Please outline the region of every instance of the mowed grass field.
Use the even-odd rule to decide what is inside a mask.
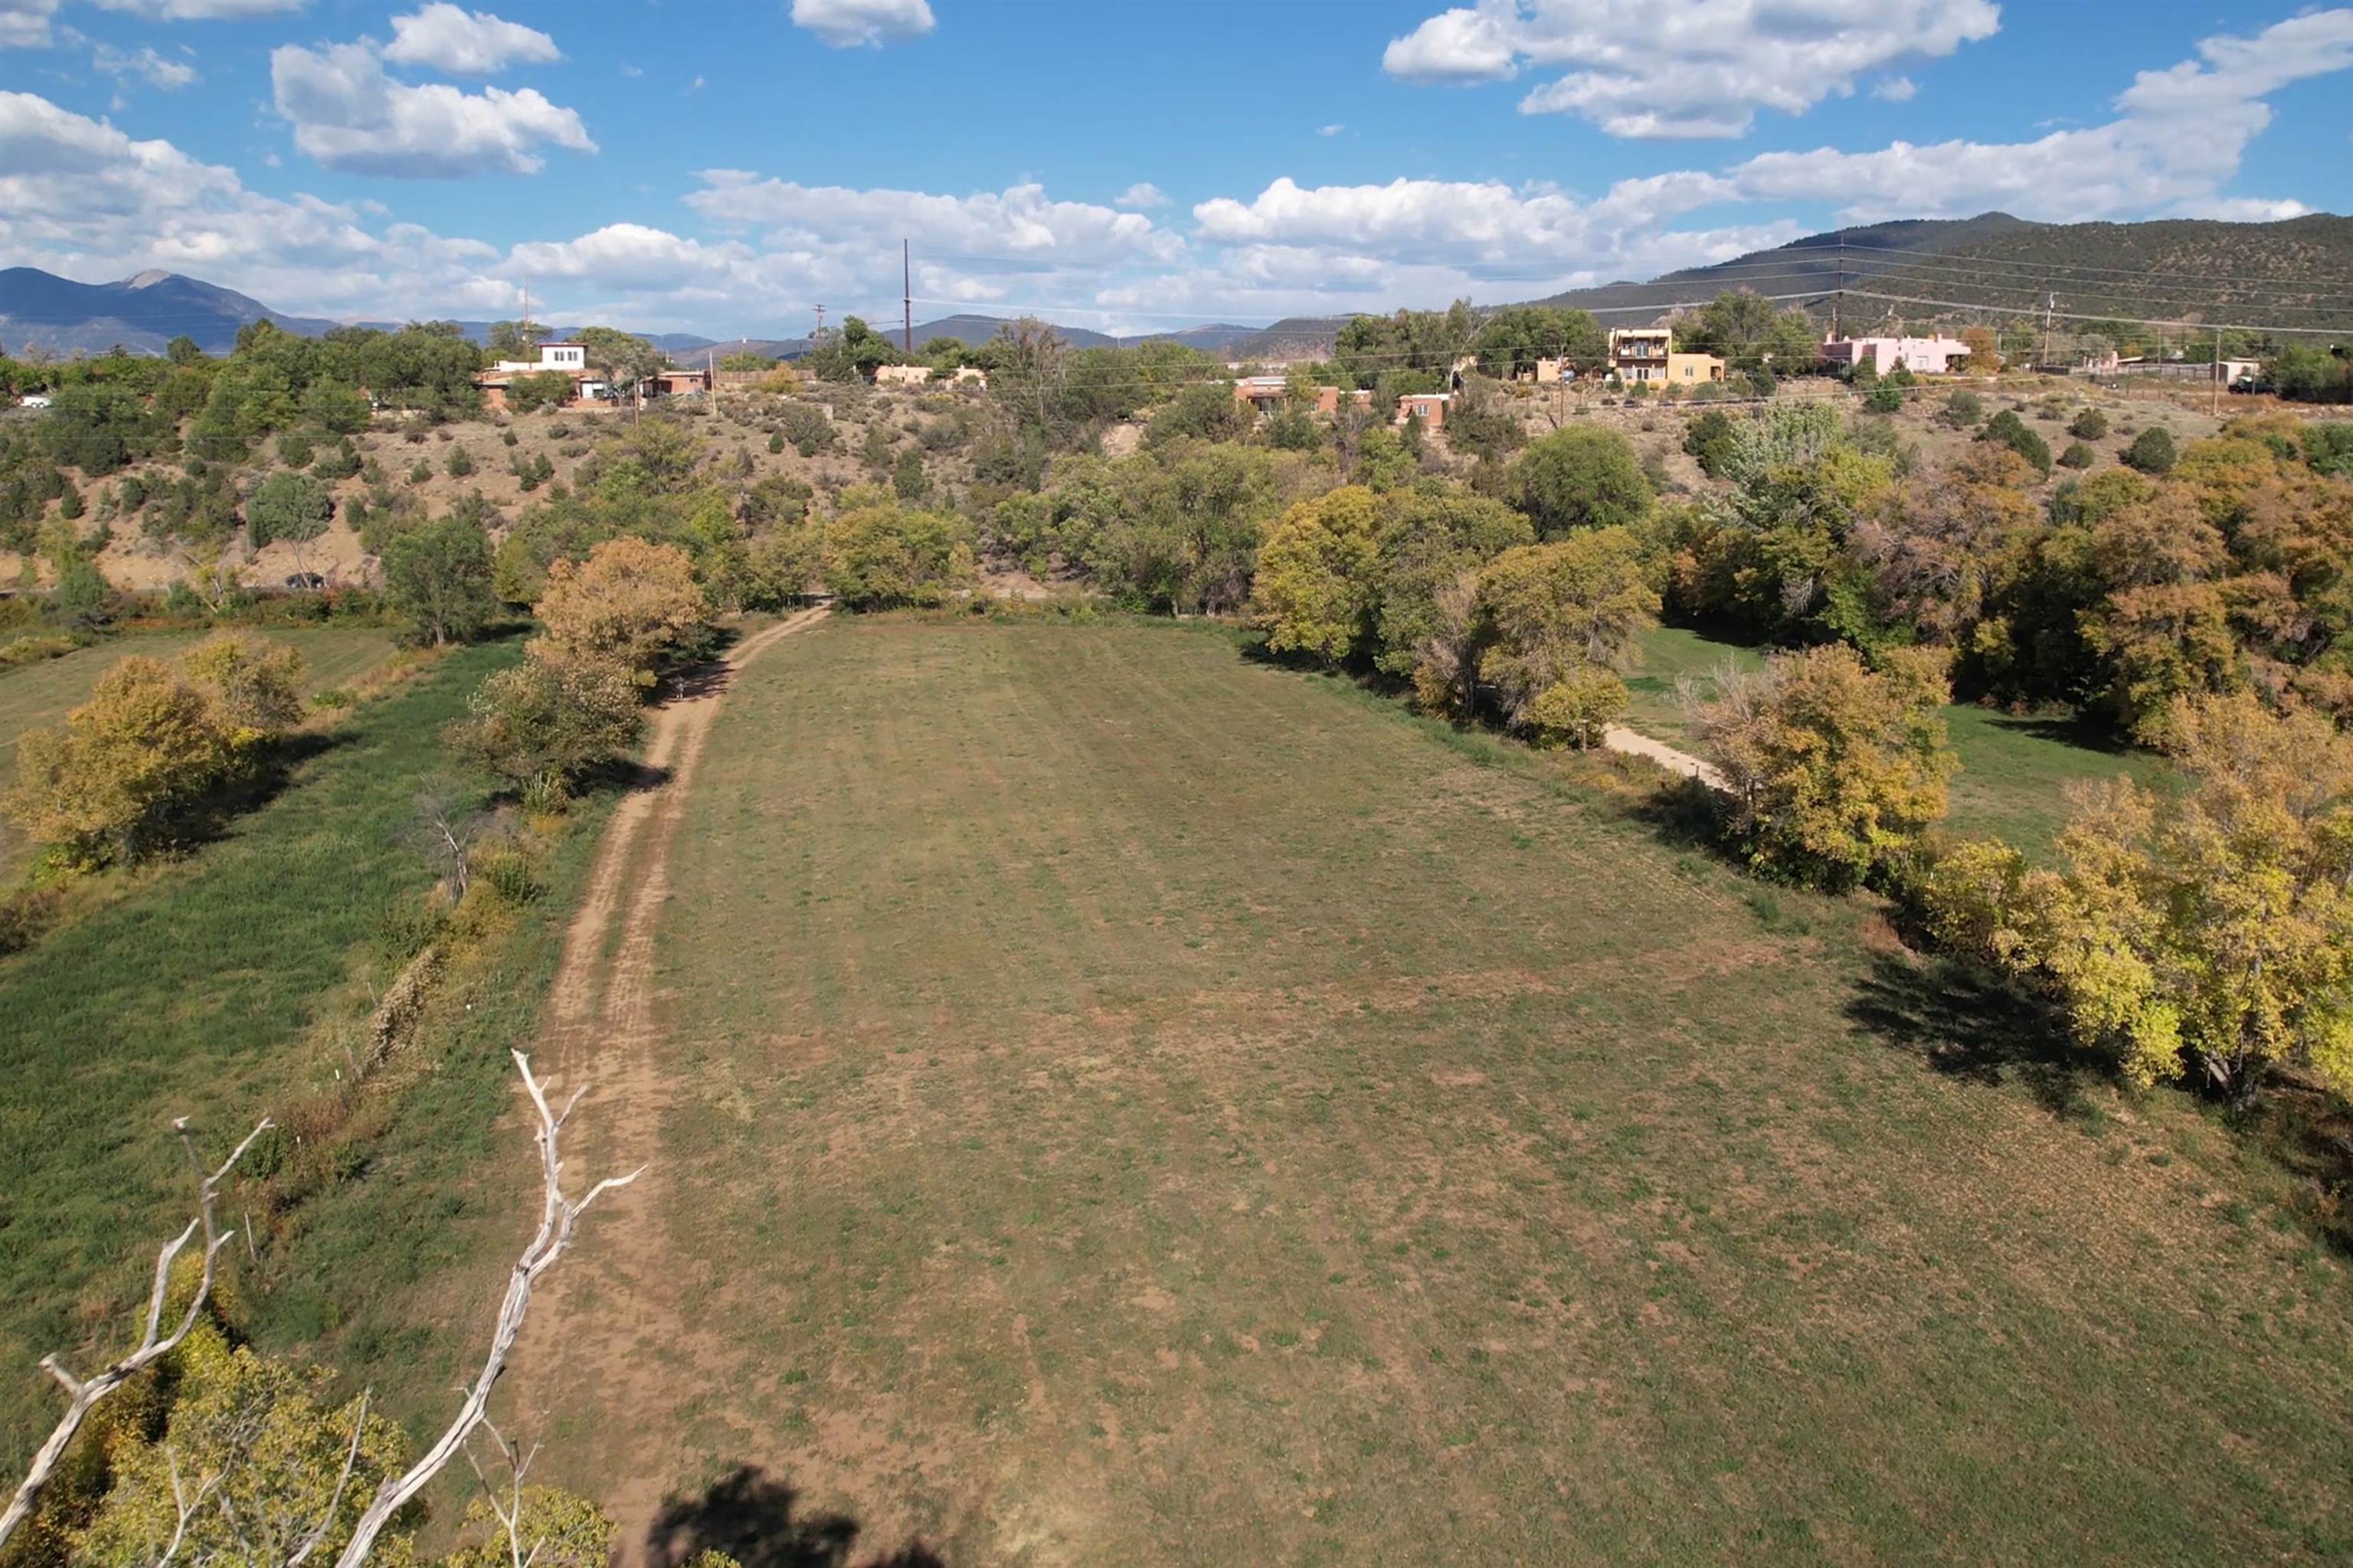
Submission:
[[[216,1160],[265,1112],[281,1111],[294,1089],[328,1079],[343,1064],[306,1045],[305,1033],[326,1007],[366,1007],[362,983],[391,909],[430,885],[435,872],[404,840],[421,779],[442,766],[438,733],[485,673],[520,656],[513,642],[459,650],[406,684],[354,711],[271,800],[231,823],[224,835],[0,963],[0,1461],[19,1463],[56,1413],[56,1391],[33,1365],[52,1350],[86,1372],[95,1345],[117,1351],[136,1338],[131,1309],[159,1245],[192,1214],[193,1181],[170,1129],[174,1117],[190,1116],[201,1151]],[[334,1296],[332,1279],[303,1281],[297,1295]]]
[[[101,675],[122,659],[135,654],[170,660],[213,632],[167,632],[141,634],[108,641],[57,658],[0,673],[0,764],[13,779],[17,738],[26,730],[61,724],[69,711],[87,700]],[[301,649],[305,662],[304,690],[310,694],[346,684],[393,656],[394,647],[388,632],[373,628],[304,628],[266,630],[256,634]],[[0,876],[14,871],[28,847],[14,825],[0,821]]]
[[[2165,762],[2152,754],[2116,747],[2092,728],[2057,720],[2013,715],[1970,705],[1952,705],[1943,714],[1961,768],[1950,781],[1946,832],[1955,838],[1999,837],[2037,857],[2046,854],[2070,813],[2066,787],[2073,783],[2126,776],[2147,785],[2164,777]],[[1635,697],[1626,720],[1630,728],[1697,751],[1696,736],[1679,695],[1679,677],[1690,677],[1704,695],[1726,661],[1744,670],[1763,664],[1760,651],[1683,628],[1657,627],[1643,636],[1629,684]]]
[[[669,1113],[654,1150],[583,1149],[582,1171],[649,1155],[663,1173],[649,1215],[592,1221],[576,1258],[600,1325],[545,1418],[541,1476],[596,1492],[655,1466],[684,1495],[753,1466],[776,1511],[854,1520],[860,1559],[921,1540],[955,1564],[1938,1562],[2203,1563],[2353,1552],[2353,1300],[2342,1262],[2244,1196],[2227,1138],[2172,1097],[2132,1102],[1992,1033],[2003,1021],[1940,993],[1854,906],[1757,890],[1575,785],[1572,765],[1530,757],[1485,766],[1429,726],[1332,682],[1249,662],[1222,637],[1162,625],[991,625],[839,618],[765,654],[731,692],[686,811],[658,944]]]

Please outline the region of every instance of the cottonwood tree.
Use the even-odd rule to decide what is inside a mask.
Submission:
[[[389,545],[382,556],[386,598],[406,623],[410,639],[433,646],[475,639],[498,617],[500,604],[494,584],[491,547],[482,528],[465,517],[452,514],[403,535]]]
[[[1651,511],[1652,491],[1630,444],[1615,432],[1593,427],[1578,427],[1546,435],[1529,445],[1510,468],[1507,483],[1512,502],[1531,518],[1540,539],[1556,539],[1579,530],[1637,524]]]
[[[454,762],[514,789],[533,804],[560,805],[570,785],[593,765],[630,751],[642,733],[644,721],[638,688],[629,668],[617,661],[596,656],[546,658],[536,650],[518,665],[489,675],[470,699],[468,715],[444,729],[444,744]]]
[[[2340,1092],[2353,1091],[2353,740],[2310,710],[2275,715],[2251,694],[2180,698],[2168,710],[2163,736],[2189,782],[2187,789],[2153,792],[2124,778],[2084,792],[2058,843],[2058,867],[2030,870],[2017,850],[1992,841],[1962,846],[1941,861],[1930,878],[1926,900],[1941,938],[2048,989],[2084,1044],[2114,1053],[2128,1080],[2146,1086],[2194,1074],[2214,1090],[2243,1103],[2278,1066],[2301,1064]]]
[[[1947,809],[1946,780],[1957,767],[1938,709],[1950,699],[1940,654],[1926,649],[1890,649],[1875,672],[1850,646],[1835,645],[1776,657],[1763,671],[1719,671],[1714,699],[1693,704],[1704,753],[1726,779],[1734,831],[1744,840],[1751,863],[1801,880],[1835,887],[1850,887],[1905,857]]]
[[[1267,633],[1267,647],[1274,652],[1302,652],[1333,664],[1348,658],[1369,638],[1377,599],[1375,576],[1381,516],[1379,499],[1366,488],[1350,486],[1292,506],[1274,523],[1258,556],[1252,596],[1252,618]]]
[[[652,544],[631,535],[599,543],[583,564],[559,559],[550,566],[537,613],[543,626],[545,651],[554,660],[584,657],[616,661],[635,673],[640,684],[650,684],[655,666],[671,651],[696,648],[708,632],[710,613],[704,592],[696,581],[691,558],[675,546]]]
[[[1566,681],[1575,692],[1557,694],[1547,709],[1566,720],[1572,712],[1610,712],[1609,687],[1622,688],[1613,672],[1637,634],[1655,620],[1661,599],[1645,577],[1640,544],[1630,529],[1616,527],[1588,531],[1565,540],[1509,549],[1485,567],[1479,578],[1478,610],[1482,625],[1481,678],[1494,688],[1507,723],[1516,728],[1531,724],[1539,695]],[[1591,726],[1571,721],[1562,730],[1582,736]]]

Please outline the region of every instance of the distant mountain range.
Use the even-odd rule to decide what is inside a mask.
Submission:
[[[2053,292],[2063,315],[2162,320],[2242,321],[2353,334],[2353,218],[2319,215],[2265,224],[2190,220],[2055,225],[2034,223],[1998,212],[1961,220],[1904,220],[1838,229],[1713,265],[1566,292],[1535,302],[1588,310],[1607,324],[1647,323],[1674,307],[1744,286],[1828,317],[1834,306],[1856,331],[1899,318],[1914,326],[2041,310]],[[315,336],[344,323],[279,313],[248,296],[183,275],[152,270],[113,283],[82,283],[24,266],[0,270],[0,349],[93,355],[119,345],[133,353],[158,354],[183,334],[210,354],[227,353],[241,325],[265,319],[291,333]],[[1154,335],[1229,358],[1281,359],[1327,355],[1345,317],[1299,317],[1256,328],[1220,322]],[[808,352],[809,338],[717,340],[689,334],[649,334],[649,341],[681,359],[744,351],[787,359]],[[1006,325],[1004,318],[960,313],[915,325],[917,348],[942,336],[977,345]],[[1056,329],[1076,347],[1146,342],[1059,324]],[[484,342],[491,323],[460,322],[469,337]]]

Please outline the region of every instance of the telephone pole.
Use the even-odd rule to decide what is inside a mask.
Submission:
[[[2221,330],[2218,323],[2214,332],[2214,347],[2212,362],[2210,369],[2212,385],[2210,408],[2212,413],[2219,417],[2222,387],[2223,365]]]
[[[1845,274],[1843,229],[1838,240],[1837,268],[1837,288],[1833,300],[1833,311],[1831,337],[1834,341],[1840,337],[1840,328],[1844,290]]]
[[[2055,310],[2055,292],[2047,292],[2044,327],[2039,368],[2051,363],[2050,343],[2052,327],[2052,313]]]
[[[911,252],[909,240],[902,238],[902,351],[911,361],[913,356],[912,317]]]

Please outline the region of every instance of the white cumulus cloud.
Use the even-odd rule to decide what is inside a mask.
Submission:
[[[2218,36],[2200,42],[2199,58],[2162,70],[2143,70],[2116,101],[2119,118],[2102,125],[2060,130],[2024,143],[1956,140],[1922,146],[1901,141],[1871,152],[1850,153],[1830,148],[1759,155],[1727,172],[1746,200],[1831,200],[1845,219],[1863,221],[1903,216],[1967,216],[1993,207],[2052,221],[2168,215],[2211,216],[2228,212],[2268,217],[2295,216],[2303,204],[2274,198],[2222,198],[2220,188],[2238,174],[2247,146],[2272,120],[2264,96],[2294,81],[2353,68],[2353,8],[2291,17],[2251,36]]]
[[[790,15],[793,25],[811,32],[831,47],[879,46],[922,37],[932,32],[936,23],[927,0],[793,0]]]
[[[484,12],[469,12],[447,0],[434,0],[417,13],[393,17],[394,41],[383,51],[386,59],[397,64],[433,69],[452,74],[489,76],[518,63],[552,63],[563,58],[550,35]]]
[[[0,48],[48,47],[53,41],[51,20],[58,7],[58,0],[0,0]]]
[[[1917,85],[1907,76],[1898,75],[1881,79],[1871,88],[1871,96],[1881,101],[1894,102],[1908,102],[1917,95]]]
[[[1156,185],[1147,182],[1139,182],[1131,185],[1114,199],[1113,206],[1132,210],[1143,210],[1166,205],[1169,198]]]
[[[1525,95],[1523,113],[1577,113],[1615,136],[1629,138],[1729,138],[1746,133],[1759,109],[1800,115],[1828,96],[1851,94],[1858,77],[1903,58],[1944,57],[1998,30],[1999,8],[1989,0],[1484,0],[1474,6],[1447,9],[1388,45],[1382,62],[1388,74],[1411,81],[1465,84],[1509,79],[1525,69],[1574,68]]]
[[[408,178],[450,178],[487,173],[532,174],[544,166],[540,149],[551,145],[589,154],[597,151],[575,111],[556,105],[533,89],[511,91],[492,87],[472,94],[446,84],[410,85],[390,78],[384,69],[384,57],[372,39],[313,49],[290,45],[276,49],[269,58],[276,108],[293,127],[297,148],[321,164],[346,172]]]

